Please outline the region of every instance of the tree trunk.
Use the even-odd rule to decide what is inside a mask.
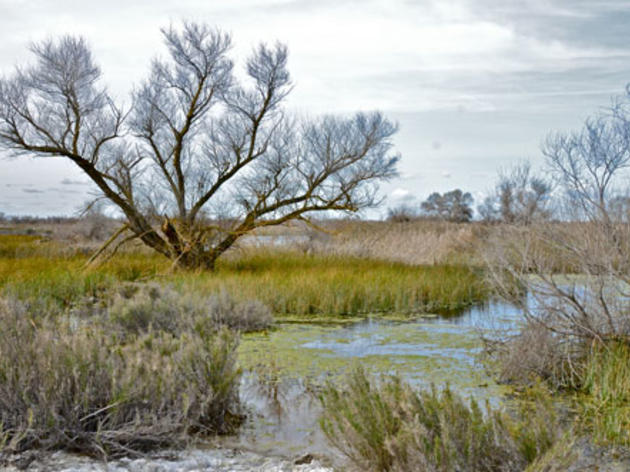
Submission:
[[[190,248],[178,255],[175,259],[177,266],[183,269],[192,270],[204,270],[213,271],[216,266],[216,261],[220,254],[213,250],[208,250],[199,244],[197,247]]]

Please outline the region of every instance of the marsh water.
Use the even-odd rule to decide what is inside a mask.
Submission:
[[[443,317],[425,314],[411,320],[370,318],[350,323],[325,324],[280,323],[270,332],[242,336],[239,357],[244,373],[241,385],[241,394],[248,418],[240,434],[203,447],[177,454],[158,455],[144,459],[116,461],[107,465],[65,454],[58,454],[47,462],[42,470],[90,471],[94,470],[173,471],[203,470],[226,471],[252,470],[271,471],[325,471],[344,462],[331,451],[318,427],[319,405],[316,392],[325,382],[341,380],[346,372],[358,365],[377,375],[397,374],[418,387],[441,386],[445,384],[465,395],[498,404],[507,392],[505,387],[494,382],[479,359],[482,347],[480,338],[517,330],[522,316],[518,309],[506,303],[492,302],[485,305],[470,308],[458,316]]]
[[[515,331],[522,317],[518,309],[509,304],[494,302],[481,306],[473,307],[458,316],[441,317],[434,315],[420,316],[412,320],[370,318],[345,325],[287,323],[269,333],[247,335],[242,339],[239,356],[245,372],[241,395],[250,411],[250,420],[239,437],[231,440],[234,446],[269,454],[296,457],[306,453],[333,458],[318,427],[319,405],[316,391],[327,381],[343,381],[344,374],[359,365],[375,375],[398,375],[419,388],[441,387],[446,384],[464,395],[497,404],[507,392],[506,387],[496,383],[481,362],[482,338]]]

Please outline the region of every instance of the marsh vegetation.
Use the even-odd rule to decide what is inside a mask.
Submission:
[[[3,464],[25,451],[70,451],[104,459],[184,447],[249,429],[263,433],[262,423],[281,428],[292,421],[271,421],[243,399],[256,388],[261,403],[283,418],[296,396],[283,394],[287,380],[306,401],[310,423],[319,416],[319,432],[342,457],[341,467],[378,471],[555,471],[604,463],[630,468],[630,208],[627,181],[630,164],[630,102],[624,97],[575,132],[551,135],[544,144],[545,174],[535,172],[528,162],[501,171],[495,187],[478,208],[479,221],[472,221],[472,195],[459,189],[432,196],[417,209],[392,209],[386,222],[341,218],[378,204],[377,183],[395,176],[399,157],[391,151],[397,126],[378,112],[305,120],[291,119],[281,105],[291,89],[286,46],[258,46],[245,65],[249,82],[240,83],[228,55],[230,36],[200,23],[162,30],[170,55],[154,62],[147,80],[135,89],[130,111],[122,111],[98,83],[100,72],[84,39],[66,37],[33,45],[36,62],[0,80],[0,147],[18,154],[65,158],[80,167],[110,207],[73,221],[4,220],[0,233],[0,459]],[[496,308],[500,297],[517,316],[490,310],[475,333],[463,320],[482,304]],[[316,433],[304,425],[283,433],[298,436]],[[312,460],[310,452],[296,461]]]
[[[309,419],[291,427],[312,431],[321,413],[324,433],[349,462],[343,466],[368,470],[524,470],[546,470],[542,464],[563,464],[575,459],[574,428],[591,431],[598,444],[627,444],[626,353],[622,345],[613,351],[594,345],[575,359],[554,348],[557,336],[529,321],[519,328],[518,313],[524,305],[506,308],[491,305],[457,332],[461,309],[490,301],[508,285],[488,283],[488,270],[479,262],[488,257],[486,242],[505,237],[506,227],[474,223],[462,225],[418,221],[386,226],[377,223],[329,222],[332,231],[314,239],[287,239],[288,243],[236,247],[211,273],[182,271],[140,247],[128,246],[101,264],[88,264],[90,238],[67,240],[67,232],[34,230],[32,235],[0,235],[3,312],[3,356],[3,454],[31,449],[81,451],[100,457],[114,457],[162,448],[195,444],[200,439],[238,431],[239,423],[258,420],[243,399],[243,371],[280,405],[297,399],[282,393],[282,382],[299,380],[310,400]],[[377,255],[372,244],[370,257],[351,252],[370,238],[393,240],[403,234],[417,234],[417,241],[429,240],[444,253],[439,262],[425,265],[398,262],[388,249]],[[481,337],[486,338],[490,364],[500,378],[523,385],[539,385],[506,408],[500,399],[505,392],[478,364],[483,346]],[[352,326],[365,317],[383,317],[384,324],[352,331],[337,331],[336,326]],[[550,395],[558,387],[580,419],[575,421],[564,407],[552,414],[557,398]],[[555,260],[553,273],[568,280],[563,270],[571,262],[567,257]],[[273,430],[254,427],[253,432],[283,436],[281,420]],[[453,325],[439,323],[427,313],[452,316]],[[567,361],[572,362],[571,383],[557,381],[567,375]],[[530,289],[528,310],[540,309]],[[524,299],[516,283],[514,292],[517,305]],[[547,254],[550,245],[541,239],[537,247]],[[318,450],[311,431],[304,440]],[[317,323],[311,331],[302,328],[304,321]],[[287,404],[277,411],[292,414]],[[519,248],[517,236],[511,235],[511,242]],[[545,390],[536,382],[549,382]],[[389,377],[399,371],[404,377]]]

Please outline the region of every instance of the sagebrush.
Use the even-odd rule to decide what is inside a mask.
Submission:
[[[322,428],[332,445],[343,453],[359,471],[424,471],[431,472],[468,471],[472,472],[523,471],[553,445],[560,430],[548,397],[541,393],[534,402],[525,405],[526,410],[513,417],[486,404],[483,409],[473,398],[468,402],[450,389],[415,390],[397,377],[392,377],[379,384],[359,367],[349,377],[347,386],[342,389],[330,384],[321,395],[324,411],[321,421]]]
[[[18,452],[28,449],[63,449],[101,456],[127,455],[157,447],[181,446],[194,437],[233,432],[242,420],[237,391],[240,372],[236,365],[237,336],[225,328],[206,329],[193,323],[178,332],[170,332],[151,322],[143,329],[120,331],[120,325],[100,317],[55,316],[47,317],[39,313],[31,313],[20,303],[3,300],[0,304],[0,446],[0,452]]]

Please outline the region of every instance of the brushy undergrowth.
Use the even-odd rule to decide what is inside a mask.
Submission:
[[[324,411],[321,421],[322,429],[332,445],[343,453],[361,471],[461,471],[523,471],[545,453],[555,442],[559,429],[550,398],[544,393],[537,394],[534,401],[523,404],[523,410],[511,416],[486,404],[485,409],[472,399],[467,402],[448,388],[416,391],[395,376],[378,384],[360,368],[352,372],[344,389],[329,384],[321,395]]]
[[[339,315],[391,312],[406,313],[423,311],[449,313],[486,300],[490,293],[479,271],[462,265],[412,266],[400,263],[331,255],[306,255],[296,251],[276,250],[261,248],[238,251],[221,259],[215,272],[194,272],[172,271],[170,263],[160,256],[139,252],[121,253],[99,267],[87,270],[83,268],[88,256],[83,254],[65,254],[52,243],[29,240],[28,251],[23,248],[0,259],[0,290],[9,295],[26,301],[44,310],[64,311],[87,298],[97,298],[121,282],[138,281],[156,281],[174,286],[181,293],[217,294],[225,292],[237,300],[256,299],[268,306],[275,314],[308,315],[312,314]],[[6,244],[15,247],[15,237],[0,236],[0,250]]]
[[[198,293],[181,294],[169,288],[154,284],[130,284],[122,285],[109,303],[106,313],[109,320],[122,328],[125,333],[137,333],[151,329],[164,331],[178,336],[191,328],[209,330],[224,327],[240,332],[260,331],[269,328],[272,323],[272,317],[269,308],[257,300],[238,301],[225,292],[205,297]]]
[[[0,300],[0,453],[19,452],[28,449],[63,449],[101,456],[127,455],[157,447],[181,446],[194,437],[233,432],[241,420],[237,389],[240,372],[236,365],[237,335],[225,328],[183,312],[178,313],[177,330],[164,324],[166,312],[163,306],[156,310],[140,309],[142,295],[130,298],[128,310],[121,301],[115,302],[116,309],[103,314],[52,316],[31,311],[20,302]]]
[[[522,385],[543,381],[558,395],[558,399],[570,405],[576,413],[575,422],[580,431],[590,434],[593,440],[601,446],[617,446],[630,447],[630,346],[624,341],[588,341],[577,339],[569,342],[538,323],[528,322],[522,328],[520,333],[501,342],[488,345],[489,353],[497,366],[500,380]]]

